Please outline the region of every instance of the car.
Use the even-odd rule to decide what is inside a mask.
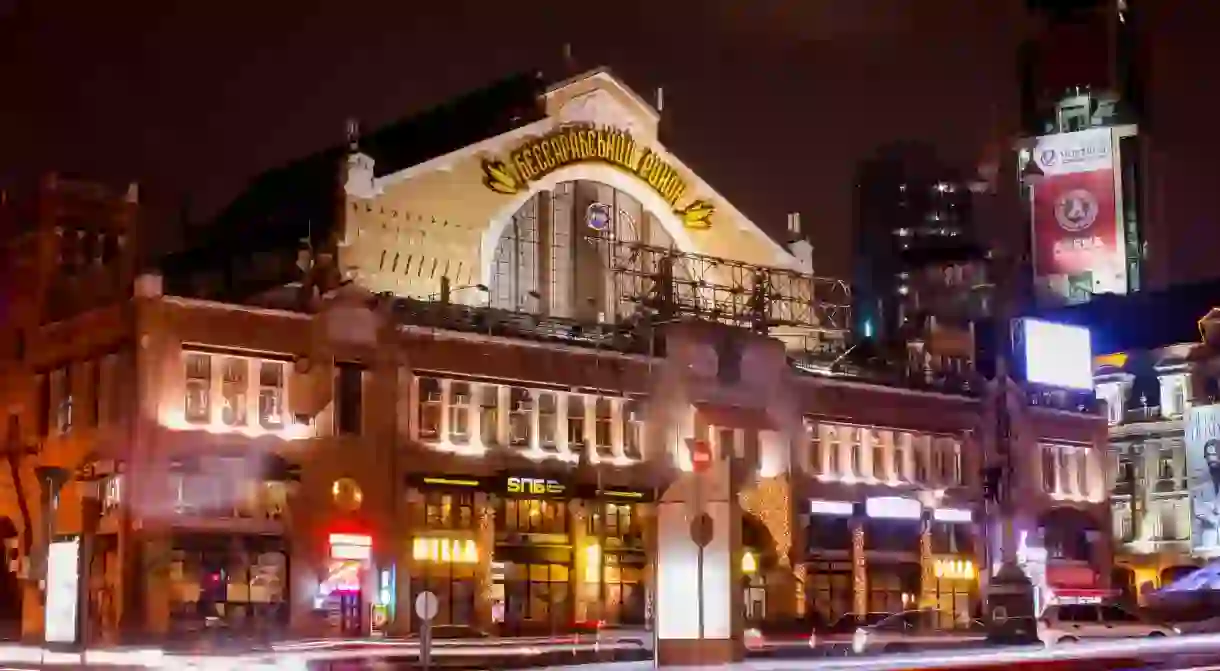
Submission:
[[[1050,646],[1090,639],[1156,637],[1176,636],[1181,632],[1174,627],[1149,621],[1117,605],[1089,604],[1051,604],[1044,610],[1038,621],[1038,637],[1046,646]]]
[[[855,654],[886,653],[985,645],[987,636],[986,627],[978,619],[963,619],[953,614],[935,609],[920,609],[897,613],[885,618],[874,624],[858,627],[852,636],[851,647]]]

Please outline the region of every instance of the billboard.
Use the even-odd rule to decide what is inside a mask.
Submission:
[[[1126,293],[1128,284],[1122,220],[1118,213],[1112,136],[1109,128],[1071,132],[1038,137],[1032,157],[1044,175],[1030,190],[1031,202],[1034,276],[1040,300],[1055,304],[1084,302],[1101,293]]]
[[[1205,556],[1220,556],[1220,405],[1190,406],[1187,411],[1186,444],[1186,472],[1191,504],[1191,541],[1192,553]]]
[[[1086,327],[1050,322],[1036,319],[1026,318],[1021,320],[1020,332],[1023,348],[1021,352],[1024,360],[1026,379],[1030,383],[1075,390],[1093,390],[1093,376],[1090,332]]]

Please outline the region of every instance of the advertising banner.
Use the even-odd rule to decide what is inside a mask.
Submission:
[[[1124,236],[1117,209],[1112,141],[1109,128],[1050,135],[1039,138],[1032,157],[1045,176],[1031,188],[1034,274],[1039,288],[1058,297],[1058,302],[1081,303],[1098,293],[1126,293],[1127,286]]]
[[[1204,556],[1220,556],[1220,405],[1191,406],[1187,412],[1186,445],[1186,466],[1191,505],[1191,541],[1192,553]]]

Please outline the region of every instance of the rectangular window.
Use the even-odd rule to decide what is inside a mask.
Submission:
[[[69,433],[72,429],[73,423],[73,379],[71,373],[71,364],[52,372],[52,395],[56,405],[55,420],[55,426],[58,433],[63,434]]]
[[[210,419],[211,381],[211,357],[205,353],[189,352],[185,354],[185,419],[190,422],[199,423],[208,423]]]
[[[92,427],[100,424],[101,417],[100,402],[102,393],[101,374],[101,360],[95,360],[87,363],[87,370],[88,389],[86,396],[89,406],[87,414],[87,420]]]
[[[335,413],[336,418],[335,425],[336,433],[340,435],[360,435],[362,428],[363,400],[363,371],[358,365],[341,363],[336,365],[337,372],[335,402],[336,406]]]
[[[119,365],[120,357],[116,352],[104,355],[100,361],[101,379],[100,383],[101,395],[99,404],[103,416],[102,423],[115,423],[121,420],[122,402],[125,397],[125,391],[120,374]]]
[[[919,483],[928,483],[930,479],[930,454],[932,447],[932,440],[930,436],[925,435],[913,436],[912,447],[914,453],[915,471],[914,480]]]
[[[809,418],[804,418],[804,438],[807,442],[809,446],[809,463],[812,473],[817,474],[821,474],[823,469],[822,460],[822,446],[819,440],[819,435],[815,421]]]
[[[226,426],[238,427],[247,425],[247,396],[249,385],[249,360],[235,357],[227,357],[223,360],[222,377],[222,406],[221,419]]]
[[[597,397],[595,403],[595,425],[594,430],[596,451],[602,456],[611,456],[613,452],[612,425],[613,419],[613,404],[610,398],[602,397]]]
[[[259,365],[259,422],[265,428],[273,429],[282,427],[284,422],[284,394],[285,366],[284,362],[268,361],[261,361]]]
[[[420,377],[419,382],[420,416],[419,425],[419,439],[432,442],[440,437],[442,411],[442,389],[440,380],[428,377]]]
[[[568,394],[567,399],[567,412],[568,416],[567,425],[568,443],[570,451],[583,452],[586,446],[585,424],[585,396],[577,394]]]
[[[629,400],[624,403],[623,411],[624,433],[624,451],[627,457],[637,459],[642,458],[642,449],[644,425],[643,420],[643,411],[640,403],[634,400]]]
[[[499,386],[483,384],[479,388],[480,404],[479,402],[481,443],[485,446],[496,446],[500,445],[499,432]]]
[[[873,430],[871,432],[872,455],[872,472],[873,477],[879,480],[884,480],[889,476],[886,472],[887,460],[887,453],[888,449],[892,444],[893,433],[890,431],[881,431]]]
[[[1080,495],[1089,495],[1088,469],[1089,450],[1082,448],[1074,450],[1075,454],[1076,484],[1076,492]]]
[[[470,415],[472,407],[471,386],[468,382],[452,381],[450,385],[450,392],[448,438],[453,444],[465,444],[469,442],[470,436]]]
[[[557,402],[555,392],[537,392],[540,436],[539,440],[542,450],[556,451],[557,427]]]
[[[534,403],[529,390],[513,386],[510,390],[509,440],[513,447],[529,448],[532,432],[532,419]]]
[[[1043,445],[1041,452],[1042,457],[1041,461],[1042,477],[1044,490],[1049,493],[1055,493],[1059,491],[1057,485],[1057,467],[1056,450],[1055,446],[1049,445]]]

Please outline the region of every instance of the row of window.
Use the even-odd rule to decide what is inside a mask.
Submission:
[[[1149,501],[1147,509],[1139,520],[1138,529],[1130,501],[1116,502],[1112,507],[1112,517],[1114,538],[1122,542],[1145,541],[1159,542],[1189,540],[1191,532],[1191,512],[1189,500],[1183,496],[1169,499],[1156,499]]]
[[[1041,470],[1043,489],[1050,494],[1070,498],[1094,499],[1097,492],[1091,477],[1089,461],[1092,449],[1081,446],[1054,444],[1042,444],[1040,448],[1041,452]]]
[[[961,441],[951,437],[821,422],[807,422],[807,435],[810,441],[809,463],[814,473],[826,479],[894,481],[953,486],[964,485],[963,451]]]
[[[1190,404],[1190,377],[1188,373],[1172,373],[1159,376],[1159,399],[1149,399],[1146,394],[1141,395],[1139,407],[1130,407],[1129,397],[1133,392],[1133,387],[1129,382],[1119,381],[1098,382],[1095,387],[1095,394],[1097,398],[1106,402],[1108,420],[1111,426],[1133,421],[1151,421],[1161,419],[1177,419],[1183,417]]]
[[[507,499],[498,502],[495,513],[497,529],[503,532],[569,534],[570,514],[567,501],[532,499]],[[421,492],[420,496],[409,504],[409,516],[413,527],[434,530],[463,530],[474,529],[476,521],[474,492],[449,492],[432,490]],[[641,521],[632,504],[603,503],[586,516],[586,533],[596,536],[629,539],[642,536]]]
[[[1184,489],[1186,476],[1184,442],[1178,438],[1161,441],[1152,441],[1136,445],[1112,447],[1109,456],[1109,475],[1116,494],[1131,495],[1134,487],[1147,487],[1150,482],[1152,491],[1164,493]]]
[[[186,351],[183,355],[184,377],[184,419],[191,424],[239,428],[257,426],[269,430],[282,429],[291,422],[308,423],[308,418],[295,418],[290,415],[287,399],[287,381],[291,366],[287,361],[262,359],[236,355]],[[334,417],[334,432],[343,435],[359,434],[363,423],[363,371],[358,365],[338,363],[335,368],[334,391],[335,408]]]
[[[562,449],[579,452],[592,447],[600,456],[609,457],[616,455],[619,446],[626,457],[637,459],[642,457],[643,415],[637,401],[616,397],[424,377],[418,379],[419,400],[419,439],[430,442],[447,442],[453,445],[479,444],[484,447],[509,446],[522,449],[539,449],[556,452]]]
[[[119,421],[123,415],[123,403],[126,396],[123,392],[119,371],[120,354],[112,352],[93,359],[74,361],[38,375],[37,424],[39,436],[70,434],[77,427],[94,427],[103,424]]]

